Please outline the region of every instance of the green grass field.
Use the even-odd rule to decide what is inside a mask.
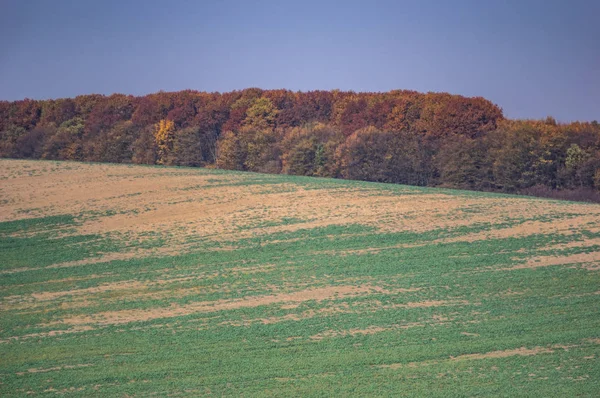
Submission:
[[[491,194],[337,180],[192,169],[39,161],[0,160],[0,395],[137,396],[442,396],[600,396],[600,205]]]

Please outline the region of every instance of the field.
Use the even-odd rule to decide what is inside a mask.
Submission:
[[[0,395],[135,396],[227,395],[232,396],[599,396],[600,389],[600,205],[490,194],[324,179],[193,169],[40,161],[0,160]]]

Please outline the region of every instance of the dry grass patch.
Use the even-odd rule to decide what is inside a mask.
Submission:
[[[164,256],[186,251],[186,247],[178,247],[191,235],[220,241],[246,238],[262,234],[272,234],[335,225],[362,224],[387,232],[411,231],[416,232],[462,227],[484,223],[496,224],[523,216],[523,207],[527,206],[529,217],[552,217],[563,212],[567,205],[560,202],[535,201],[528,198],[502,198],[425,193],[416,195],[379,191],[358,186],[314,189],[291,183],[269,185],[226,185],[245,181],[243,177],[232,174],[204,174],[198,170],[70,163],[56,163],[16,161],[2,161],[10,166],[0,170],[0,178],[6,178],[2,194],[5,199],[0,216],[1,221],[43,216],[107,211],[112,214],[83,220],[76,234],[123,234],[134,240],[143,240],[147,232],[159,234],[166,242]],[[587,205],[567,204],[571,218],[549,222],[531,221],[512,227],[443,240],[449,242],[528,236],[532,234],[569,233],[571,229],[587,224],[592,228],[599,228],[600,208]],[[133,253],[107,254],[104,258],[61,264],[56,266],[70,266],[159,254],[153,251]],[[253,227],[257,221],[277,224],[285,218],[302,220],[296,223]],[[13,175],[16,169],[26,164],[31,174]],[[469,209],[486,209],[473,212]]]

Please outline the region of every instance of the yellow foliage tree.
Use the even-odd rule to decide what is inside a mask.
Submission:
[[[155,131],[154,135],[157,148],[157,164],[168,164],[168,158],[173,148],[173,144],[175,136],[174,122],[170,120],[160,120],[155,126]]]
[[[244,126],[255,128],[253,129],[269,130],[273,129],[275,125],[277,115],[279,111],[268,98],[259,98],[246,110],[246,117],[244,121]]]

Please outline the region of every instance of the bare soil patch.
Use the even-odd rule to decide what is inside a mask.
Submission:
[[[577,264],[587,264],[593,267],[598,267],[600,264],[600,252],[592,252],[588,253],[580,253],[563,256],[539,256],[531,258],[525,263],[507,269],[509,270],[528,269],[558,265]]]
[[[36,333],[10,337],[6,339],[0,341],[0,343],[6,343],[12,341],[16,341],[35,338],[39,338],[52,337],[75,333],[79,333],[87,331],[94,330],[94,328],[90,326],[84,325],[79,325],[65,330],[54,330],[46,332]]]
[[[186,305],[174,305],[164,308],[156,308],[148,310],[127,310],[99,313],[88,316],[77,316],[66,318],[60,323],[76,325],[81,324],[117,324],[189,315],[195,313],[214,312],[269,305],[277,303],[296,303],[314,300],[318,301],[339,299],[372,293],[378,290],[369,285],[362,286],[333,286],[309,289],[296,292],[246,298],[234,300],[223,300],[193,303]]]
[[[510,350],[502,350],[483,353],[467,354],[454,357],[452,356],[446,359],[430,361],[403,363],[397,363],[381,365],[376,365],[377,368],[396,369],[407,367],[414,367],[429,366],[445,362],[478,360],[500,358],[504,358],[516,356],[529,356],[554,353],[556,349],[566,349],[571,348],[568,346],[555,345],[550,347],[541,347],[527,348],[523,347]]]
[[[500,351],[496,351],[484,353],[470,354],[462,355],[455,357],[451,357],[451,360],[455,361],[468,360],[473,360],[493,358],[502,358],[516,356],[526,356],[537,355],[543,353],[552,353],[555,351],[551,348],[539,347],[529,349],[522,347],[517,349]]]
[[[93,364],[78,364],[76,365],[68,365],[60,366],[49,368],[31,368],[26,372],[18,372],[15,374],[19,375],[23,375],[27,373],[44,373],[48,372],[59,371],[69,369],[73,369],[85,367],[93,366]]]
[[[426,325],[419,323],[410,323],[402,325],[395,325],[387,327],[375,326],[370,326],[363,329],[359,328],[355,328],[346,330],[328,330],[318,334],[309,337],[314,340],[321,340],[325,338],[331,338],[348,336],[371,335],[383,332],[395,330],[403,330],[416,327],[422,327]]]

